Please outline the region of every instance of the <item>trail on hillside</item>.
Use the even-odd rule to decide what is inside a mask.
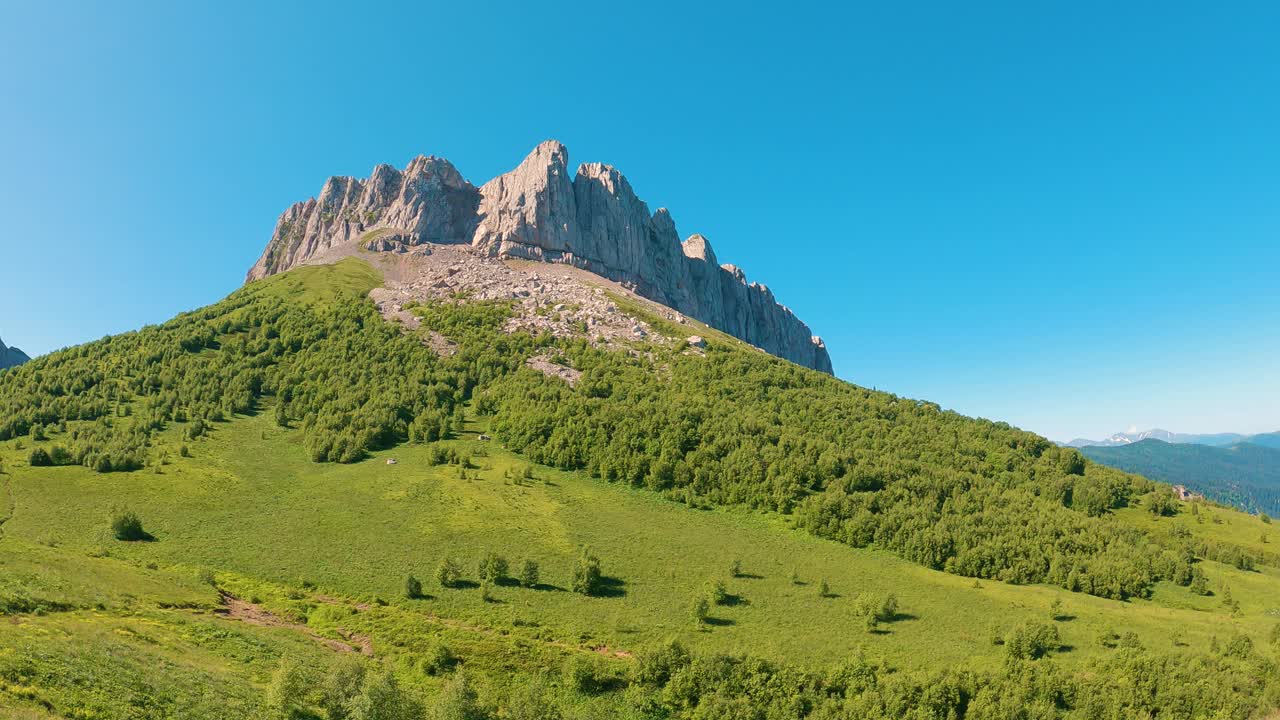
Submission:
[[[362,655],[373,656],[372,641],[367,635],[347,634],[339,628],[339,633],[344,635],[345,642],[322,636],[306,625],[291,622],[264,609],[258,605],[238,598],[224,591],[219,591],[223,608],[218,611],[221,616],[256,626],[285,628],[301,633],[337,652],[356,652],[356,645]]]

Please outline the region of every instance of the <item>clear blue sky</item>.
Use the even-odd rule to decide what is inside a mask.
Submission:
[[[419,152],[449,157],[476,185],[511,167],[542,138],[565,141],[573,161],[600,160],[618,166],[652,207],[670,207],[682,234],[707,234],[722,261],[741,265],[826,338],[840,377],[1025,427],[1058,439],[1157,425],[1180,431],[1280,430],[1280,91],[1280,7],[1273,3],[788,3],[761,11],[742,4],[661,3],[407,3],[402,6],[312,2],[264,10],[256,4],[122,3],[9,2],[0,13],[0,337],[35,354],[135,327],[217,300],[238,286],[288,203],[313,196],[329,174],[365,175],[380,161],[402,165]]]

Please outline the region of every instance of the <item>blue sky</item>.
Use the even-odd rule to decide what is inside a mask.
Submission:
[[[180,10],[167,3],[6,3],[0,14],[0,339],[36,353],[137,327],[216,300],[238,287],[287,204],[316,194],[329,174],[367,175],[377,162],[403,164],[419,153],[448,156],[476,185],[515,165],[540,139],[566,142],[573,162],[603,160],[620,168],[651,207],[669,207],[682,234],[707,234],[720,257],[768,285],[827,341],[840,377],[1063,438],[1156,425],[1183,432],[1280,430],[1280,44],[1280,7],[1272,3],[926,3],[790,3],[769,10],[715,3],[409,3],[399,5],[210,3]]]

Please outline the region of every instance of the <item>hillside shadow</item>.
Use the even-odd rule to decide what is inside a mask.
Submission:
[[[891,617],[884,622],[891,624],[910,621],[919,620],[919,617],[911,613],[897,612]]]
[[[706,625],[717,627],[723,627],[732,626],[736,624],[734,620],[726,618],[714,617],[707,617],[704,621]]]
[[[760,580],[765,579],[765,576],[759,574],[747,572],[742,572],[733,577],[736,579]]]
[[[726,594],[722,602],[718,604],[724,606],[733,607],[751,604],[744,596],[736,594]]]
[[[540,583],[529,588],[530,589],[542,592],[566,592],[565,588],[553,584],[545,583]]]

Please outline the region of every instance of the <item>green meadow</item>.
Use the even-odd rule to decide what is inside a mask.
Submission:
[[[1071,665],[1112,651],[1098,640],[1106,633],[1134,632],[1144,646],[1194,655],[1243,632],[1262,646],[1280,618],[1280,572],[1268,565],[1250,573],[1211,562],[1217,592],[1205,597],[1163,582],[1151,600],[1112,601],[1050,587],[979,581],[927,569],[880,551],[852,548],[792,529],[783,517],[733,510],[697,510],[654,495],[539,466],[478,438],[478,424],[443,445],[472,453],[473,469],[431,464],[429,446],[402,446],[349,466],[308,462],[296,431],[277,427],[265,413],[224,423],[183,457],[175,451],[171,464],[122,478],[75,467],[23,468],[13,442],[6,445],[4,478],[12,507],[0,545],[3,592],[49,608],[9,620],[0,665],[32,652],[51,663],[121,656],[141,673],[151,663],[171,664],[174,694],[204,684],[246,704],[285,652],[322,656],[333,652],[298,629],[264,628],[216,615],[219,596],[206,580],[210,574],[218,587],[336,641],[367,635],[378,655],[411,658],[445,641],[474,668],[534,671],[578,652],[624,668],[635,652],[674,637],[704,652],[740,652],[819,667],[862,652],[902,670],[998,667],[1006,653],[991,638],[1027,620],[1049,620],[1054,601],[1064,648],[1053,661]],[[485,600],[477,585],[443,589],[432,577],[441,560],[451,557],[462,566],[464,580],[478,581],[476,563],[490,550],[517,566],[527,558],[540,563],[542,587],[499,584]],[[598,598],[568,592],[573,563],[582,546],[598,555],[612,591]],[[860,593],[896,594],[901,616],[869,633],[852,606]],[[1261,520],[1222,508],[1204,506],[1208,526],[1243,539],[1266,530]],[[29,686],[6,686],[2,696],[21,703],[76,692],[47,672]],[[113,540],[108,518],[117,507],[137,512],[154,541],[129,543]],[[690,602],[716,580],[724,581],[732,604],[713,607],[709,624],[698,628],[689,618]],[[1189,512],[1158,520],[1136,509],[1125,516],[1154,530],[1192,520]],[[407,576],[423,579],[424,598],[405,598]],[[1240,606],[1233,614],[1222,606],[1223,586]]]

